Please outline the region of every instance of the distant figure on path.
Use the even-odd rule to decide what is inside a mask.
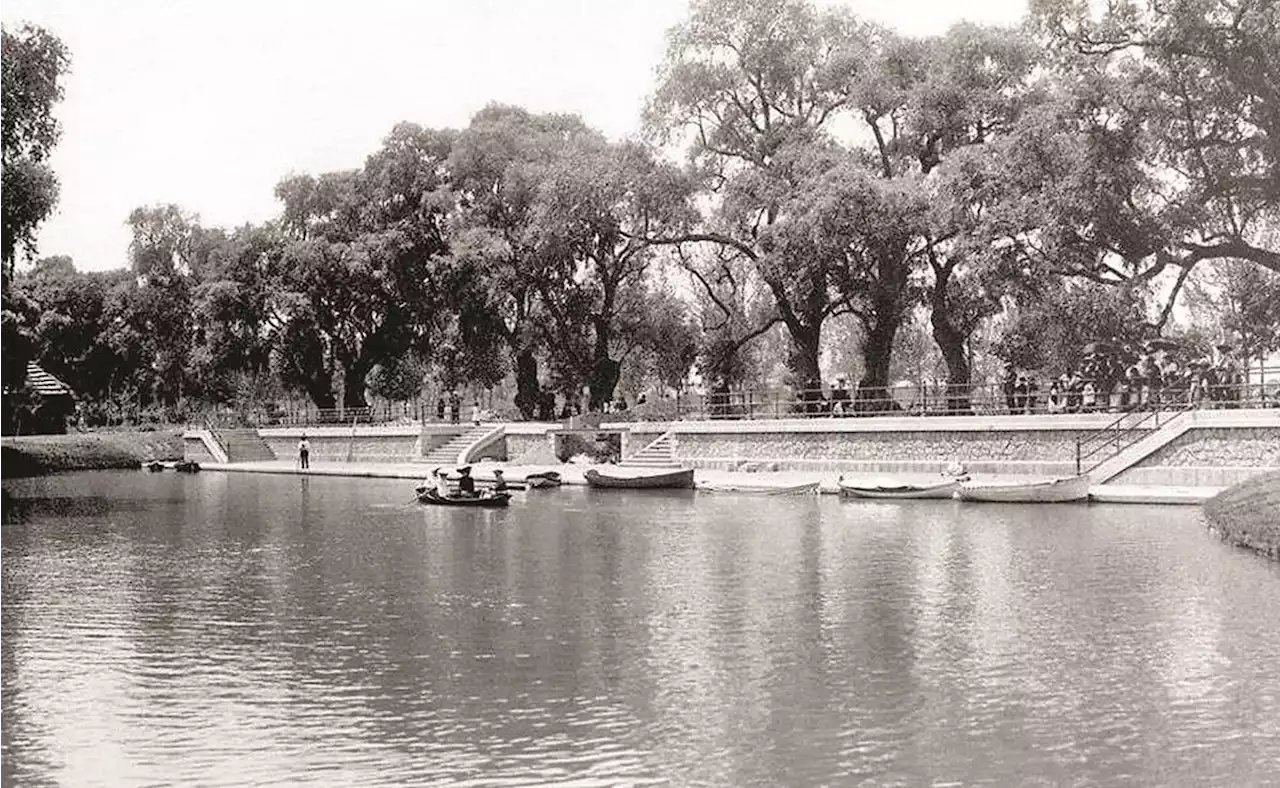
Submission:
[[[310,448],[308,439],[305,433],[301,437],[298,447],[299,457],[299,465],[301,469],[309,469],[309,450]]]
[[[460,402],[460,397],[456,390],[452,390],[449,395],[449,400],[450,422],[455,424],[459,422]]]
[[[472,407],[471,414],[472,425],[479,426],[481,422],[482,412],[479,401],[475,400]]]

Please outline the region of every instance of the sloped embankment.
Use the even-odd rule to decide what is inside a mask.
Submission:
[[[124,468],[137,468],[141,464],[155,460],[180,460],[184,456],[181,430],[167,430],[127,432],[79,433],[60,435],[6,437],[0,447],[0,472],[6,477],[33,476],[64,471]]]
[[[1248,548],[1280,562],[1280,471],[1260,475],[1226,489],[1205,504],[1204,511],[1211,531],[1230,544]]]

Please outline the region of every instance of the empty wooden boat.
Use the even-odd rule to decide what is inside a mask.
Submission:
[[[890,478],[846,479],[842,476],[839,481],[840,494],[845,497],[888,499],[944,499],[953,497],[961,485],[961,481],[957,479],[939,479],[933,482],[911,482]]]
[[[689,489],[694,487],[694,469],[680,469],[633,467],[627,468],[612,466],[606,469],[590,469],[585,471],[583,475],[589,486],[600,488],[639,489]]]
[[[1091,481],[1087,474],[1054,479],[1019,482],[962,482],[958,491],[960,499],[968,501],[991,502],[1052,503],[1087,500]]]
[[[820,482],[814,481],[798,484],[784,485],[761,483],[705,482],[697,485],[697,489],[713,492],[722,492],[764,495],[797,495],[818,494]]]

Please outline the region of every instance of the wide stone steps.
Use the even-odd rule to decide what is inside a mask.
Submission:
[[[256,429],[248,428],[215,429],[212,434],[228,455],[228,462],[236,463],[243,462],[268,461],[277,459],[275,454],[261,437]]]
[[[675,442],[672,433],[665,433],[632,455],[623,459],[620,464],[630,466],[657,467],[671,467],[679,465],[675,452]]]
[[[491,428],[485,427],[479,427],[452,438],[444,444],[432,450],[424,455],[421,462],[435,466],[451,466],[457,464],[459,455],[466,448],[489,432]]]

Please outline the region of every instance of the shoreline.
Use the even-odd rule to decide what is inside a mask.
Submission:
[[[1274,561],[1280,562],[1280,472],[1265,473],[1235,485],[1220,493],[1205,504],[1204,512],[1210,531],[1228,544],[1250,550]]]
[[[183,434],[181,429],[131,432],[94,433],[6,438],[3,442],[3,476],[13,478],[79,470],[134,469],[153,461],[183,460]],[[284,459],[223,463],[200,461],[201,468],[210,471],[422,480],[432,467],[424,462],[333,461],[314,457],[307,473],[297,468],[295,459]],[[820,494],[838,494],[839,471],[832,469],[761,469],[696,467],[695,486],[743,484],[780,488],[818,481]],[[1202,505],[1225,491],[1226,487],[1142,484],[1100,484],[1091,489],[1089,501],[1102,504]],[[586,485],[582,472],[596,466],[579,463],[521,463],[481,460],[473,464],[480,479],[491,475],[491,468],[504,468],[510,481],[519,481],[528,473],[553,470],[561,474],[564,484]],[[1030,475],[976,474],[986,481],[1031,480]],[[920,482],[934,477],[918,473],[899,473],[894,476]],[[857,477],[867,475],[848,472],[844,475]]]
[[[250,473],[322,477],[401,479],[421,482],[434,466],[430,464],[401,462],[344,462],[313,459],[308,470],[299,470],[295,460],[270,460],[234,463],[200,462],[201,470],[213,472]],[[785,488],[817,481],[819,494],[838,495],[840,473],[835,471],[785,470],[750,471],[704,468],[695,468],[695,490],[710,485],[748,484],[759,487]],[[1090,491],[1089,504],[1201,505],[1223,490],[1218,487],[1196,487],[1125,485],[1097,485]],[[528,474],[548,471],[559,472],[563,484],[570,486],[586,486],[584,472],[589,469],[618,466],[580,463],[516,463],[482,460],[470,464],[477,479],[482,481],[491,478],[493,469],[501,468],[509,482],[521,482]],[[983,481],[1026,481],[1041,477],[982,475]],[[934,475],[907,474],[895,477],[915,482],[926,482],[938,478]]]
[[[88,432],[56,435],[7,436],[0,440],[0,476],[11,478],[39,476],[68,471],[139,468],[147,462],[183,460],[184,450],[181,428],[167,428],[148,431]]]

